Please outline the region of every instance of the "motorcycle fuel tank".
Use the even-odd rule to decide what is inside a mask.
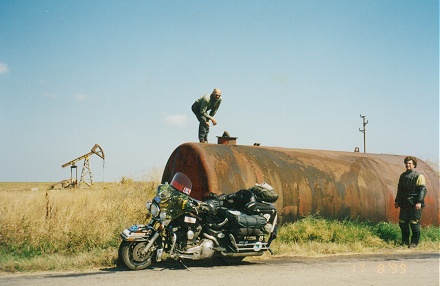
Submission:
[[[162,183],[170,182],[176,172],[182,172],[189,177],[193,184],[191,196],[197,199],[201,199],[210,193],[227,194],[251,187],[255,184],[265,182],[273,186],[279,195],[276,205],[281,223],[292,222],[304,216],[317,214],[323,217],[337,219],[358,219],[362,221],[374,221],[398,222],[399,209],[394,208],[394,202],[399,176],[405,169],[403,161],[406,156],[352,152],[314,150],[273,147],[215,144],[185,143],[176,148],[170,156],[163,173]],[[439,225],[439,177],[428,164],[419,159],[416,170],[425,175],[427,192],[421,225]]]

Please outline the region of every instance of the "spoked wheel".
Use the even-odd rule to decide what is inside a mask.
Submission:
[[[119,255],[119,259],[128,269],[135,270],[141,270],[146,268],[151,265],[153,257],[155,256],[155,251],[156,247],[152,246],[148,252],[143,252],[144,249],[147,243],[145,242],[134,242],[122,241],[120,245],[118,253]]]

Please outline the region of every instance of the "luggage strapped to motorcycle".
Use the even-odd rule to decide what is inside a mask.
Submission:
[[[261,228],[266,225],[267,221],[263,216],[257,215],[250,215],[243,213],[239,211],[229,210],[228,215],[231,222],[232,229],[234,234],[240,236],[259,235],[263,235]]]
[[[278,197],[278,195],[272,187],[266,183],[261,183],[263,184],[257,184],[250,188],[249,190],[254,194],[257,201],[262,202],[266,202],[273,203],[277,201]]]

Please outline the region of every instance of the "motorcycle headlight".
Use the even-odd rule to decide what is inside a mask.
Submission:
[[[155,216],[159,215],[160,210],[159,206],[155,205],[157,204],[152,204],[150,208],[150,211],[153,217],[157,217]]]

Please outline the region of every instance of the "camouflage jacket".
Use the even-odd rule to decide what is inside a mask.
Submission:
[[[214,100],[212,99],[210,94],[208,94],[201,97],[195,101],[196,106],[200,107],[199,108],[200,115],[210,119],[215,115],[221,103],[222,99],[222,98],[217,99],[219,100]],[[210,109],[210,113],[208,115],[207,111],[209,111]]]

